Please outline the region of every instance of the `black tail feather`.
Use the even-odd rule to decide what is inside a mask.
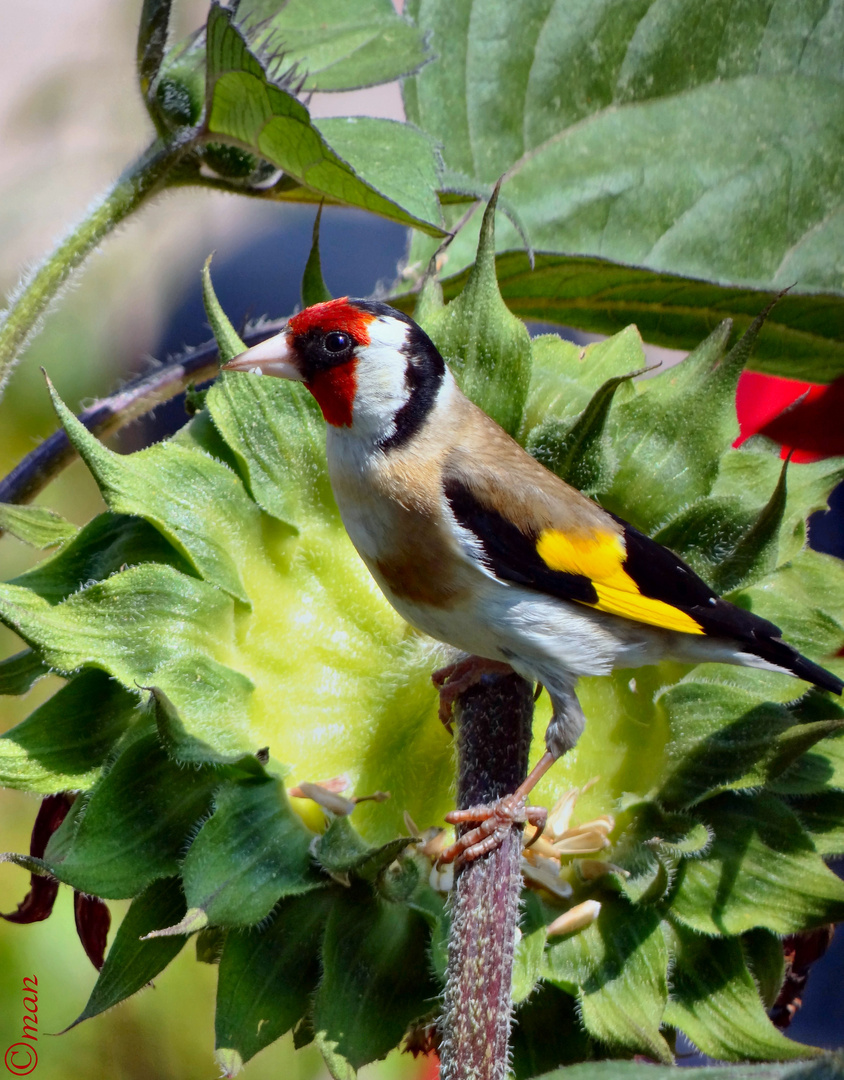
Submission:
[[[791,646],[778,637],[760,637],[755,636],[749,650],[759,657],[787,670],[799,678],[811,683],[823,690],[829,691],[840,696],[844,690],[844,681],[818,664],[808,659]]]

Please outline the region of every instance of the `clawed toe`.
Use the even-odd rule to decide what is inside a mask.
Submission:
[[[475,656],[470,656],[435,671],[430,678],[440,692],[439,717],[448,732],[453,734],[452,723],[452,711],[455,700],[468,689],[479,682],[484,674],[510,674],[513,670],[508,664]]]
[[[477,823],[477,827],[466,832],[441,854],[439,862],[450,862],[458,859],[464,862],[470,862],[498,848],[504,840],[511,826],[528,822],[535,826],[540,833],[547,818],[547,810],[541,807],[526,806],[523,799],[509,795],[490,805],[482,805],[449,812],[445,817],[448,822],[455,825]]]

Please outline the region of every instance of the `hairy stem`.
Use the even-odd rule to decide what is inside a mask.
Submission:
[[[184,157],[195,138],[195,132],[190,131],[165,143],[158,140],[131,165],[127,168],[110,189],[93,207],[88,214],[27,277],[12,296],[8,308],[0,316],[0,394],[3,389],[18,358],[39,327],[40,320],[74,272],[110,232],[147,199],[165,186],[175,167]]]
[[[216,342],[210,341],[167,362],[148,374],[135,380],[113,395],[99,400],[79,414],[78,418],[90,432],[102,439],[112,435],[185,390],[191,384],[200,384],[214,378],[220,369]],[[29,502],[79,456],[63,428],[59,428],[37,446],[5,477],[0,480],[0,503],[20,504]],[[247,330],[243,333],[244,344],[248,347],[277,332],[283,322],[263,322],[259,328]]]
[[[507,1067],[511,1012],[512,967],[521,887],[520,863],[523,827],[513,826],[499,849],[458,868],[452,900],[452,918],[447,981],[441,1027],[441,1080],[504,1080]],[[516,789],[526,775],[533,708],[532,687],[518,675],[485,675],[480,683],[465,692],[458,701],[458,808],[492,802]]]

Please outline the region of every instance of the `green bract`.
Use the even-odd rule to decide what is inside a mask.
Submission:
[[[452,752],[430,680],[443,649],[410,629],[388,606],[349,543],[331,495],[325,467],[323,419],[304,387],[275,379],[223,374],[204,398],[204,407],[173,440],[122,458],[106,449],[54,398],[59,417],[102,490],[109,510],[76,533],[41,510],[4,510],[3,524],[37,545],[61,545],[39,567],[0,587],[0,615],[29,648],[0,664],[0,688],[20,694],[49,669],[68,679],[56,696],[0,740],[0,776],[7,785],[35,792],[83,791],[40,859],[15,857],[23,865],[97,896],[134,898],[80,1021],[99,1013],[144,986],[197,930],[198,956],[219,962],[217,1054],[227,1074],[292,1027],[298,1046],[315,1039],[338,1077],[394,1048],[412,1022],[431,1017],[441,983],[448,914],[405,814],[421,829],[440,824],[452,800]],[[616,820],[604,873],[563,862],[570,901],[541,890],[528,895],[516,960],[514,1069],[520,1078],[585,1057],[644,1055],[669,1062],[677,1029],[716,1059],[788,1059],[813,1053],[777,1032],[764,1013],[781,978],[776,937],[844,918],[844,887],[823,860],[844,850],[844,709],[784,675],[715,665],[663,665],[580,682],[587,731],[538,792],[545,804],[597,777],[575,808],[575,822],[610,813]],[[740,604],[776,621],[794,645],[841,673],[844,663],[830,658],[844,639],[844,570],[836,560],[805,549],[805,515],[822,504],[842,470],[835,461],[783,469],[775,448],[759,440],[735,450],[734,386],[758,328],[727,352],[730,325],[722,325],[680,366],[641,382],[631,380],[646,364],[636,327],[584,348],[547,335],[531,341],[502,306],[493,274],[491,213],[475,274],[461,300],[443,309],[429,288],[423,318],[464,384],[544,463],[674,549]],[[324,815],[292,785],[340,776],[358,796],[388,790],[390,801],[362,802],[350,817]],[[546,942],[546,926],[565,909],[589,898],[601,901],[597,922]],[[241,348],[205,277],[209,314],[225,357]],[[306,294],[324,295],[318,261],[311,259]],[[541,698],[536,720],[538,756],[549,707]]]

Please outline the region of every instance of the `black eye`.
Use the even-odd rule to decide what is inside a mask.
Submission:
[[[338,354],[347,350],[351,346],[352,341],[349,335],[338,331],[334,331],[326,334],[322,343],[324,349],[328,352]]]

